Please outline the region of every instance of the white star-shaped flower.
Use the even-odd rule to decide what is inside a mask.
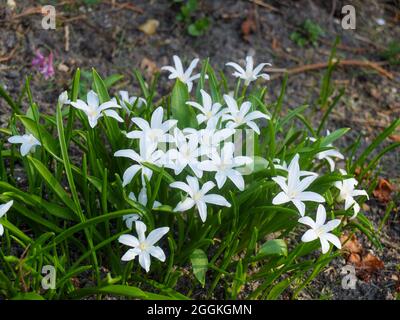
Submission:
[[[147,237],[145,235],[147,228],[145,224],[140,221],[136,221],[135,224],[136,230],[138,237],[131,235],[121,235],[118,240],[122,244],[132,247],[132,249],[130,249],[122,256],[121,261],[128,261],[133,260],[137,255],[139,258],[139,263],[148,273],[151,265],[151,260],[150,256],[154,257],[162,262],[164,262],[166,258],[164,253],[162,249],[158,246],[153,245],[160,240],[165,234],[169,232],[169,228],[167,227],[158,228],[151,231]]]
[[[87,103],[79,99],[75,102],[69,103],[74,107],[83,111],[87,115],[90,127],[92,128],[96,127],[99,119],[105,115],[111,117],[115,119],[119,122],[123,122],[123,120],[113,108],[121,108],[116,102],[115,100],[111,100],[103,103],[100,106],[98,95],[92,90],[87,93]]]
[[[126,134],[127,137],[133,139],[139,139],[148,141],[148,143],[153,144],[153,143],[157,144],[161,142],[167,142],[172,140],[172,135],[168,134],[169,130],[177,124],[177,120],[168,120],[163,123],[163,118],[164,112],[163,107],[159,106],[152,114],[150,124],[145,120],[143,118],[137,117],[132,118],[132,122],[133,122],[142,130],[140,131],[138,130],[132,131]]]
[[[140,192],[137,199],[133,192],[130,192],[128,196],[130,200],[137,202],[138,202],[144,206],[147,206],[148,199],[147,196],[147,191],[145,187],[143,187]],[[140,216],[137,214],[129,214],[123,216],[123,221],[125,221],[127,228],[132,229],[132,223],[140,219]],[[152,209],[157,208],[161,206],[161,203],[157,201],[154,201]]]
[[[329,144],[325,147],[330,147],[333,149],[323,151],[316,154],[317,159],[321,160],[325,159],[328,162],[330,169],[331,172],[334,171],[335,166],[335,162],[332,158],[344,159],[344,156],[339,151],[334,148],[332,144]],[[317,141],[316,140],[315,138],[311,137],[308,139],[313,142]],[[331,131],[327,130],[327,135],[329,135]]]
[[[70,101],[68,97],[68,93],[69,92],[65,91],[61,93],[58,98],[58,101],[62,107],[64,105],[70,104],[71,101]]]
[[[193,81],[199,78],[200,78],[200,73],[193,75],[192,74],[192,73],[194,69],[197,65],[199,61],[197,58],[193,60],[192,61],[189,66],[187,70],[184,70],[183,67],[181,60],[178,56],[174,55],[173,58],[175,66],[176,67],[170,66],[163,66],[160,70],[165,70],[170,72],[169,79],[174,79],[178,78],[181,81],[187,85],[189,93],[192,89],[193,85]]]
[[[186,102],[187,104],[192,106],[200,111],[202,114],[197,115],[196,117],[199,125],[203,123],[203,122],[207,122],[213,119],[216,123],[218,120],[225,111],[225,109],[221,110],[222,105],[219,102],[213,103],[211,97],[207,92],[202,89],[200,91],[202,98],[203,105],[199,104],[199,103],[194,101],[190,101]]]
[[[198,159],[201,155],[200,150],[198,144],[198,140],[196,135],[191,135],[186,137],[183,133],[179,128],[174,128],[174,140],[176,148],[168,150],[165,154],[165,159],[164,159],[166,166],[174,170],[175,175],[179,175],[188,165],[196,176],[200,178],[202,177],[203,173],[198,167],[199,162]]]
[[[225,94],[223,97],[228,107],[229,112],[222,115],[222,121],[228,121],[226,125],[227,128],[236,128],[242,125],[247,125],[252,129],[258,134],[260,134],[260,130],[254,120],[263,118],[267,120],[271,118],[267,115],[259,111],[250,111],[251,107],[251,103],[248,101],[242,103],[239,110],[238,104],[235,99],[230,96]]]
[[[247,86],[253,81],[260,77],[261,77],[266,80],[270,79],[269,75],[265,73],[260,73],[265,66],[271,66],[271,64],[269,63],[262,63],[258,65],[258,66],[254,68],[254,64],[253,57],[251,56],[247,56],[246,59],[246,66],[244,70],[239,64],[233,62],[229,62],[225,65],[233,67],[236,71],[231,75],[242,79],[245,80],[245,85]]]
[[[288,172],[288,166],[286,162],[284,160],[281,165],[281,160],[276,158],[277,159],[273,159],[274,168],[277,169],[282,170]],[[308,176],[313,175],[318,176],[318,174],[314,172],[310,171],[305,171],[301,170],[300,172],[300,176]]]
[[[160,150],[156,150],[156,144],[151,144],[146,141],[142,139],[139,146],[140,154],[138,154],[135,150],[131,149],[125,149],[115,152],[114,157],[124,157],[129,158],[137,163],[127,168],[123,175],[123,186],[125,186],[131,182],[133,178],[139,170],[141,170],[142,176],[142,185],[145,185],[144,175],[149,181],[152,176],[152,170],[145,166],[144,163],[148,163],[153,164],[158,166],[160,160],[164,153]]]
[[[186,176],[187,184],[183,182],[175,182],[169,185],[171,187],[180,189],[187,193],[188,197],[184,200],[178,203],[174,211],[186,211],[195,206],[198,210],[202,222],[205,222],[207,217],[207,203],[222,206],[231,207],[230,203],[222,196],[217,194],[207,194],[211,189],[215,187],[214,183],[210,181],[204,183],[202,187],[200,188],[198,179],[191,176]]]
[[[321,203],[325,202],[325,200],[322,196],[317,193],[309,191],[305,191],[317,177],[316,175],[307,176],[301,180],[300,179],[299,155],[296,154],[289,165],[288,172],[288,177],[279,176],[272,178],[281,188],[283,190],[275,196],[272,202],[275,205],[291,202],[295,205],[299,212],[302,217],[305,213],[305,206],[304,201],[309,201]]]
[[[129,96],[129,95],[128,91],[121,91],[123,90],[119,91],[119,97],[122,108],[126,111],[128,115],[129,115],[131,111],[127,104],[128,104],[131,106],[137,105],[136,106],[137,108],[141,108],[144,105],[146,105],[146,100],[140,97],[133,96]]]
[[[356,189],[354,188],[358,185],[358,181],[353,178],[349,178],[351,179],[346,179],[342,181],[336,181],[334,185],[340,192],[338,197],[338,201],[345,202],[345,210],[347,210],[353,206],[354,213],[351,219],[354,219],[360,211],[360,205],[355,201],[354,197],[359,196],[366,196],[368,200],[370,198],[365,190]],[[347,175],[347,171],[340,169],[341,175]]]
[[[228,178],[232,181],[239,190],[243,191],[245,185],[244,180],[241,173],[237,170],[235,168],[248,164],[252,163],[253,160],[249,157],[244,156],[240,156],[234,157],[234,144],[231,142],[227,142],[222,149],[220,155],[217,151],[211,155],[209,160],[202,161],[199,165],[199,168],[204,171],[209,171],[216,172],[215,177],[218,187],[218,188],[222,188]]]
[[[22,156],[26,156],[29,152],[34,152],[36,148],[36,146],[41,146],[41,143],[31,134],[26,134],[22,135],[17,135],[13,136],[8,139],[8,142],[14,144],[21,144],[20,148],[20,152]]]
[[[308,225],[311,229],[304,233],[301,239],[304,242],[310,242],[319,239],[321,244],[322,252],[324,254],[328,252],[330,246],[329,242],[331,243],[339,249],[341,249],[341,243],[338,237],[330,232],[337,227],[340,223],[340,219],[335,219],[325,223],[326,219],[326,211],[323,205],[318,206],[316,219],[314,222],[310,217],[306,216],[301,218],[297,221],[303,224]]]

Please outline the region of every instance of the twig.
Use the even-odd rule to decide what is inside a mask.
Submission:
[[[275,8],[275,7],[260,0],[248,0],[251,2],[255,4],[265,8],[271,11],[280,12],[279,9]]]
[[[110,0],[112,1],[106,1],[112,5],[112,7],[116,7],[119,9],[125,9],[133,11],[137,13],[143,14],[144,13],[143,9],[140,8],[132,4],[127,2],[125,3],[117,3],[116,1]]]
[[[373,69],[383,76],[384,76],[392,80],[394,79],[394,75],[380,66],[383,63],[367,61],[351,60],[342,60],[338,62],[337,66],[351,66],[364,67]],[[315,70],[326,68],[330,65],[326,62],[324,63],[317,63],[313,64],[305,65],[288,69],[287,68],[285,73],[292,74],[296,74],[305,72]],[[276,75],[270,78],[273,79],[278,78],[283,75]]]
[[[65,41],[65,51],[67,52],[69,51],[70,43],[70,38],[69,25],[67,24],[66,23],[64,29],[65,33],[65,37],[64,35]]]
[[[18,46],[15,46],[8,55],[1,57],[0,58],[0,62],[4,62],[10,60],[14,55],[16,51],[17,47]]]

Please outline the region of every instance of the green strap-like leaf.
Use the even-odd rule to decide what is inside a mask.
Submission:
[[[195,249],[190,256],[190,259],[192,264],[193,272],[196,278],[201,284],[204,288],[205,284],[205,278],[208,267],[208,260],[207,256],[203,250],[199,249]]]

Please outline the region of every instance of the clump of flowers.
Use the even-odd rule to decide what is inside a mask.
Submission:
[[[44,263],[58,265],[64,281],[58,287],[60,296],[110,293],[142,298],[182,298],[188,292],[176,292],[176,282],[190,262],[195,279],[205,286],[207,270],[213,279],[209,287],[211,297],[223,274],[229,298],[236,299],[246,281],[261,281],[249,298],[260,298],[272,295],[284,272],[293,272],[293,281],[302,282],[302,276],[320,260],[303,263],[298,260],[320,247],[326,259],[333,258],[330,248],[342,248],[338,237],[344,228],[354,227],[349,221],[362,214],[360,204],[369,197],[365,190],[355,188],[359,183],[350,173],[369,154],[363,154],[361,160],[347,159],[331,144],[346,133],[348,129],[339,129],[322,137],[304,117],[305,129],[294,122],[297,109],[284,118],[279,113],[281,105],[265,102],[265,91],[255,84],[270,78],[261,71],[268,63],[262,63],[254,68],[253,57],[246,57],[246,68],[231,62],[226,65],[235,68],[236,90],[232,93],[223,79],[219,80],[207,60],[199,73],[192,75],[200,60],[194,59],[185,71],[180,57],[173,56],[174,65],[162,68],[176,82],[169,97],[159,97],[154,85],[150,86],[136,73],[143,95],[131,95],[126,89],[111,97],[102,78],[93,70],[93,87],[84,100],[78,98],[80,73],[76,72],[71,90],[60,94],[55,116],[41,115],[36,104],[32,104],[26,115],[16,111],[12,116],[9,144],[21,144],[19,153],[13,148],[1,153],[13,167],[5,170],[0,162],[0,193],[0,219],[0,236],[7,228],[19,245],[36,249],[31,253],[29,249],[22,263],[30,270]],[[71,276],[91,269],[98,285],[91,291],[72,287]],[[20,164],[27,173],[27,190],[20,186],[14,176],[15,164]],[[366,217],[362,216],[360,229],[373,239],[374,233],[365,226]],[[143,283],[159,291],[159,295],[139,289]],[[27,133],[20,136],[15,121],[20,121]],[[286,240],[289,235],[302,240],[288,246]],[[396,123],[382,134],[387,136],[400,123]],[[107,278],[102,277],[100,270],[108,270]],[[27,225],[32,227],[28,235],[23,232]],[[71,255],[70,248],[80,253]],[[310,228],[300,236],[305,226]],[[275,280],[262,282],[267,277]],[[40,152],[34,152],[40,146]]]
[[[41,50],[36,50],[35,52],[35,56],[32,61],[32,67],[38,70],[43,75],[46,80],[53,77],[55,73],[53,63],[53,54],[51,51],[48,56],[43,55],[40,51]]]

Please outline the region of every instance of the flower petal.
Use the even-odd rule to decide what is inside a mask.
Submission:
[[[280,192],[273,198],[272,203],[272,204],[277,205],[289,202],[290,200],[290,199],[285,192]]]
[[[128,261],[132,260],[138,255],[139,251],[138,249],[129,249],[121,258],[122,261]]]
[[[197,201],[196,204],[197,208],[199,212],[199,215],[203,223],[206,221],[207,215],[207,207],[205,202],[203,201]]]
[[[135,224],[136,231],[138,236],[139,242],[144,242],[146,238],[145,237],[145,233],[147,229],[146,225],[141,221],[136,221]]]
[[[195,204],[194,200],[190,198],[186,198],[186,199],[178,203],[174,210],[175,211],[181,212],[186,211],[193,207]]]
[[[221,206],[225,206],[230,207],[231,205],[223,196],[215,194],[208,194],[210,195],[205,195],[203,198],[204,202]]]
[[[341,249],[341,243],[339,239],[336,235],[329,233],[325,234],[324,233],[323,238],[324,238],[328,241],[332,243],[333,245],[339,249]]]
[[[141,252],[139,255],[139,264],[144,268],[146,272],[149,272],[151,264],[151,261],[150,256],[148,252]]]
[[[325,202],[325,200],[322,196],[317,193],[309,191],[305,191],[300,193],[295,198],[301,201],[310,201],[314,202],[323,203]]]
[[[322,252],[324,254],[328,252],[330,247],[329,243],[324,237],[320,237],[320,240]]]
[[[306,231],[303,235],[301,239],[304,242],[309,242],[313,241],[318,238],[317,235],[314,230],[311,229],[311,230]]]
[[[149,254],[162,262],[163,262],[167,259],[166,258],[164,251],[158,246],[153,246],[148,249]]]
[[[299,212],[302,217],[305,215],[305,204],[301,201],[297,199],[293,199],[291,200],[294,205],[295,205]]]
[[[316,220],[316,225],[318,226],[323,226],[326,220],[326,211],[324,206],[320,204],[318,207],[317,211]]]
[[[146,239],[146,243],[150,245],[151,246],[161,239],[165,234],[169,232],[169,227],[161,227],[163,228],[158,228],[151,231]]]
[[[135,236],[126,234],[125,235],[121,235],[118,239],[119,242],[125,245],[132,247],[138,247],[139,245],[139,241]]]

